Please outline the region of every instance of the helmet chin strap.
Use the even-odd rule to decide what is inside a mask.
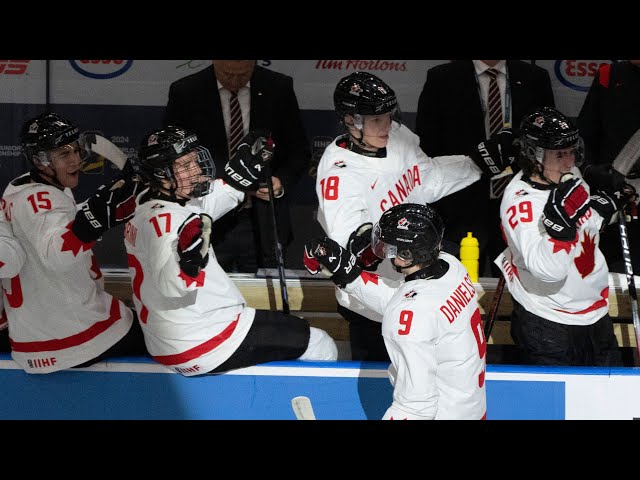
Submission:
[[[36,167],[38,175],[47,182],[56,187],[63,189],[65,188],[61,183],[57,176],[57,172],[49,165],[51,164],[43,165],[42,163],[38,163],[40,168]]]
[[[363,148],[372,148],[376,150],[376,151],[380,149],[379,148],[369,144],[364,141],[364,136],[363,131],[353,126],[350,127],[354,128],[359,131],[361,135],[359,139],[350,132],[350,136],[352,140],[355,143],[360,147]]]

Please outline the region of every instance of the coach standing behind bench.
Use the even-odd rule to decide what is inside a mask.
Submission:
[[[307,170],[311,155],[291,77],[256,65],[256,60],[213,60],[212,66],[178,80],[170,85],[164,124],[181,126],[195,133],[201,141],[212,153],[218,172],[222,172],[229,157],[231,143],[236,137],[241,138],[250,130],[268,129],[277,147],[272,162],[272,176],[278,232],[283,249],[294,239],[290,219],[288,194]],[[244,272],[253,273],[259,268],[276,268],[276,264],[268,189],[263,187],[249,197],[250,202],[219,219],[213,228],[212,243],[219,263],[226,272]],[[232,115],[239,107],[242,118],[242,132],[235,131]]]

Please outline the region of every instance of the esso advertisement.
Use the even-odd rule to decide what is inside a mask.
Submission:
[[[74,70],[80,74],[93,79],[111,79],[124,74],[130,69],[133,63],[133,60],[69,60],[70,63]]]
[[[613,61],[611,60],[555,60],[554,72],[558,80],[567,87],[580,92],[588,92],[590,86],[601,64],[610,63]]]

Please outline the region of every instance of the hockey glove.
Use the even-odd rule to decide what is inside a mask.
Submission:
[[[611,195],[611,196],[604,191],[597,191],[590,196],[590,207],[598,213],[604,220],[602,225],[602,229],[609,224],[619,208],[618,203],[615,199],[615,195]]]
[[[361,225],[350,235],[347,245],[348,251],[356,256],[359,264],[363,270],[371,271],[375,271],[382,260],[382,259],[375,255],[371,247],[371,236],[373,225],[370,221]]]
[[[197,277],[201,269],[205,268],[209,260],[209,250],[212,220],[210,216],[206,214],[202,214],[198,215],[194,213],[189,216],[183,223],[178,230],[178,244],[177,248],[179,257],[179,264],[182,271],[187,275],[193,278]]]
[[[582,179],[574,177],[561,183],[551,191],[546,204],[543,210],[543,223],[547,232],[551,237],[561,241],[572,242],[576,240],[577,236],[577,221],[590,209],[590,199],[588,194],[582,183]]]
[[[509,166],[514,166],[517,157],[519,153],[519,146],[517,146],[511,129],[503,129],[499,133],[488,139],[480,143],[474,151],[469,154],[470,157],[483,173],[491,177],[501,173]]]
[[[603,191],[608,193],[612,193],[617,191],[621,191],[625,185],[625,176],[613,168],[611,164],[589,165],[582,167],[582,175],[585,181],[593,191]]]
[[[638,195],[634,186],[630,184],[625,184],[621,190],[613,193],[614,197],[623,210],[626,217],[627,222],[636,221],[638,220]]]
[[[325,236],[313,239],[305,244],[305,248],[303,262],[307,271],[314,275],[320,272],[330,277],[333,282],[341,288],[355,280],[360,274],[362,269],[358,263],[354,254],[350,253],[333,240]]]
[[[272,158],[275,146],[270,134],[257,130],[254,132],[250,132],[244,137],[235,154],[227,163],[222,178],[229,184],[236,189],[242,191],[252,191],[257,189],[259,182],[265,180],[265,168],[267,164]]]
[[[94,195],[81,204],[71,228],[74,233],[82,242],[86,243],[97,240],[102,234],[111,228],[127,221],[133,217],[136,206],[136,196],[142,184],[133,177],[116,178],[109,184],[104,184],[99,187]]]

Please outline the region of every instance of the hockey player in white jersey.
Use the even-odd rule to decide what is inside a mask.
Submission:
[[[351,294],[370,308],[382,315],[382,336],[391,361],[389,373],[394,389],[392,403],[382,419],[486,419],[486,390],[485,386],[486,346],[477,294],[467,270],[454,256],[441,251],[444,228],[441,220],[434,208],[428,205],[408,203],[395,206],[384,212],[371,235],[372,250],[379,258],[389,258],[393,267],[404,276],[404,280],[392,281],[363,270],[353,254],[328,237],[314,239],[305,245],[304,265],[310,273],[315,274],[321,271],[329,275],[339,288]]]
[[[366,223],[373,224],[392,206],[407,202],[432,203],[449,194],[461,190],[479,179],[482,173],[493,175],[501,172],[515,160],[512,134],[508,130],[480,144],[477,150],[466,155],[455,155],[430,158],[420,149],[418,136],[401,123],[397,99],[393,90],[379,78],[367,72],[355,72],[339,80],[334,93],[334,105],[339,120],[348,132],[328,145],[318,165],[316,191],[319,203],[318,220],[327,235],[344,247],[348,246],[350,234],[362,225],[359,235],[366,235]],[[338,312],[349,321],[352,359],[361,360],[388,360],[380,334],[381,316],[367,308],[344,290],[337,290]],[[387,262],[376,272],[382,276],[397,279],[401,276]],[[364,267],[375,269],[375,262]]]
[[[24,250],[13,235],[11,226],[7,221],[4,212],[3,203],[0,199],[0,278],[11,278],[17,275],[24,264],[25,256]],[[4,295],[0,293],[0,352],[10,352],[10,347],[8,337],[8,323],[6,313],[4,309]]]
[[[569,119],[556,109],[545,107],[534,111],[523,118],[521,126],[521,171],[516,174],[505,190],[500,209],[501,224],[507,247],[495,261],[505,276],[514,306],[511,319],[511,335],[519,350],[524,364],[593,366],[622,366],[621,357],[609,312],[608,264],[598,247],[601,230],[616,213],[618,207],[614,198],[601,191],[591,194],[578,169],[583,159],[583,144],[578,130]]]
[[[100,187],[96,193],[80,206],[76,205],[71,189],[78,185],[81,166],[86,153],[81,144],[81,133],[76,125],[55,113],[45,113],[25,122],[21,131],[22,150],[34,168],[9,183],[3,195],[2,206],[16,238],[25,251],[26,257],[18,275],[1,280],[5,294],[12,357],[27,373],[48,373],[68,368],[87,366],[107,357],[126,355],[146,355],[141,329],[134,326],[134,313],[125,304],[104,291],[102,274],[91,249],[96,240],[109,228],[125,221],[133,212],[131,200],[136,187],[128,182],[117,181]]]
[[[139,196],[135,216],[125,227],[125,243],[128,254],[135,303],[149,352],[156,361],[185,376],[216,373],[272,361],[293,359],[314,360],[337,360],[337,346],[326,332],[309,326],[307,320],[283,313],[250,308],[239,290],[218,263],[210,242],[212,223],[244,200],[245,191],[257,189],[263,167],[273,153],[273,144],[270,139],[249,133],[227,164],[222,179],[215,179],[215,165],[208,149],[200,145],[197,136],[173,125],[146,135],[138,152],[138,171],[150,187]]]

